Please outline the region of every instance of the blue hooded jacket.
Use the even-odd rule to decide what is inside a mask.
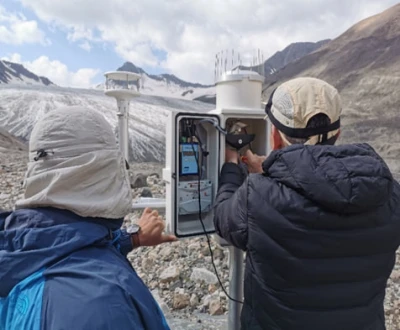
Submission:
[[[148,289],[136,273],[125,256],[130,250],[129,235],[120,230],[122,220],[114,221],[96,218],[83,218],[69,211],[50,208],[22,209],[12,212],[0,212],[0,330],[60,330],[69,329],[124,330],[133,329],[160,330],[169,328],[160,308]]]

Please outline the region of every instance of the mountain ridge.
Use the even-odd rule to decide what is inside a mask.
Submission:
[[[282,50],[277,52],[267,60],[264,63],[264,72],[270,72],[270,74],[276,72],[280,70],[289,64],[295,62],[305,56],[319,49],[326,44],[332,40],[326,39],[316,42],[296,42],[291,44]]]
[[[55,85],[51,80],[46,77],[39,76],[25,68],[22,64],[12,62],[4,60],[0,60],[0,84],[18,83],[27,84],[37,84],[46,86]]]
[[[212,87],[215,85],[205,85],[198,83],[194,83],[185,81],[172,74],[165,73],[156,75],[152,74],[148,74],[146,71],[130,62],[131,61],[126,61],[122,66],[117,69],[117,71],[126,71],[146,75],[152,79],[160,81],[165,80],[171,81],[182,86],[182,87],[205,88]]]
[[[140,74],[143,77],[135,84],[137,88],[142,94],[147,95],[176,98],[202,102],[215,105],[216,101],[215,88],[215,84],[211,84],[207,85],[185,81],[170,73],[156,74],[148,74],[145,70],[126,60],[116,71],[126,71]],[[39,76],[28,70],[21,64],[3,60],[0,63],[0,84],[40,85],[47,86],[55,85],[51,80],[43,76]],[[321,41],[317,43],[302,42],[291,44],[283,50],[276,53],[269,59],[264,62],[264,66],[271,69],[273,65],[275,71],[288,63],[301,57],[305,54],[319,47],[325,41]],[[93,87],[96,89],[104,89],[104,82]],[[120,82],[114,82],[116,85]]]
[[[400,97],[397,86],[400,82],[400,3],[383,12],[363,20],[349,28],[335,39],[324,45],[319,49],[295,62],[289,64],[274,74],[267,77],[263,88],[263,100],[267,101],[272,91],[278,86],[287,80],[302,76],[315,77],[326,81],[334,86],[339,90],[343,104],[342,125],[343,129],[339,143],[352,143],[356,141],[363,141],[369,143],[385,160],[394,172],[400,173],[400,123]]]

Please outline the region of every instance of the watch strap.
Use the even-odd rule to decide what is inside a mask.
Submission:
[[[131,239],[133,247],[133,248],[137,248],[141,246],[140,245],[139,234],[138,233],[135,233],[131,234]]]

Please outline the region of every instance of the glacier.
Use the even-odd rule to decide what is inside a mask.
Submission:
[[[81,106],[100,111],[112,126],[117,136],[117,104],[115,99],[104,95],[103,90],[93,89],[81,89],[52,86],[25,86],[9,84],[0,86],[0,127],[24,141],[28,141],[33,127],[37,121],[53,109],[63,106]],[[205,112],[212,110],[215,106],[207,103],[185,100],[176,98],[143,95],[131,101],[129,126],[130,146],[130,161],[139,162],[162,162],[165,158],[165,132],[168,113],[172,111]]]

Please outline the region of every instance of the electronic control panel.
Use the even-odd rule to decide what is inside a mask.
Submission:
[[[179,215],[198,214],[199,212],[204,213],[210,211],[212,206],[213,188],[212,182],[209,180],[201,180],[200,182],[196,181],[180,182],[178,188],[178,193]],[[200,198],[198,197],[200,192]]]
[[[215,128],[220,126],[219,116],[204,114],[171,112],[167,128],[167,138],[166,167],[163,174],[166,185],[166,210],[167,230],[180,238],[214,233],[213,214],[213,208],[218,186],[220,155],[220,132]]]
[[[248,149],[260,155],[266,155],[268,148],[267,123],[264,119],[265,115],[261,109],[244,113],[231,112],[207,113],[189,113],[171,112],[168,120],[166,136],[166,166],[163,171],[163,177],[166,184],[166,213],[167,231],[181,238],[215,233],[214,220],[214,207],[218,189],[220,171],[225,161],[225,148],[234,148],[242,155]]]

